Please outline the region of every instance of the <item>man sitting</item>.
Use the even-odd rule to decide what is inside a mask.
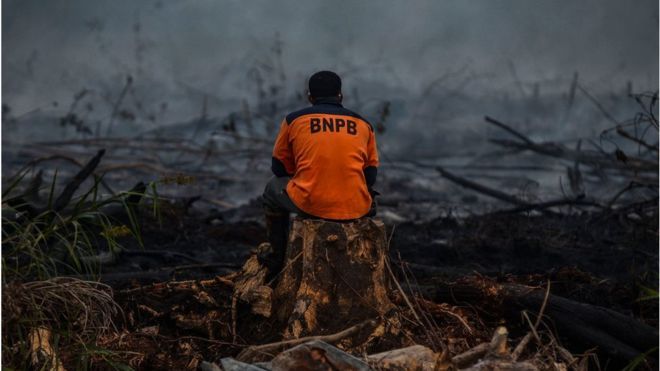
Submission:
[[[263,196],[268,238],[272,248],[272,254],[264,259],[272,279],[283,267],[289,227],[289,213],[296,213],[304,217],[319,218],[334,221],[345,221],[375,214],[371,188],[376,181],[378,161],[378,156],[374,131],[371,125],[359,115],[342,106],[341,79],[335,72],[321,71],[310,76],[307,95],[312,106],[288,114],[281,124],[272,154],[272,171],[275,175],[267,184]]]

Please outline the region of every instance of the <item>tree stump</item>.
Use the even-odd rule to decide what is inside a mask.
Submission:
[[[284,334],[284,339],[292,339],[310,335],[322,335],[339,331],[355,323],[370,319],[382,318],[396,307],[389,301],[386,274],[387,243],[384,224],[380,221],[364,218],[348,223],[341,223],[318,220],[296,218],[292,224],[286,254],[286,262],[273,293],[273,307],[275,319],[287,325]]]

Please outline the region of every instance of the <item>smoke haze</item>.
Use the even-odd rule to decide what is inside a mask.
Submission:
[[[282,69],[291,88],[302,90],[305,77],[315,70],[330,68],[343,73],[347,89],[363,81],[373,81],[407,91],[419,91],[435,78],[452,71],[465,71],[486,80],[489,88],[515,89],[514,81],[541,82],[558,78],[569,79],[575,71],[595,90],[620,89],[630,80],[640,90],[658,89],[658,1],[530,1],[526,0],[450,2],[428,1],[332,1],[165,1],[8,0],[3,2],[3,99],[17,112],[23,112],[58,101],[67,102],[75,92],[85,87],[120,89],[124,76],[129,74],[142,81],[158,82],[145,89],[154,100],[180,101],[185,88],[209,92],[222,99],[252,98],[247,67],[267,60],[275,45],[280,44]],[[374,97],[375,91],[361,91],[363,97]]]

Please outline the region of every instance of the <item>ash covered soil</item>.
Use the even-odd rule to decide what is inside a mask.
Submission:
[[[426,203],[401,205],[381,206],[379,210],[390,237],[390,259],[396,265],[405,262],[413,275],[415,288],[437,307],[437,319],[455,355],[488,340],[493,328],[505,323],[514,340],[523,337],[529,328],[519,319],[521,312],[500,301],[480,297],[468,304],[459,300],[452,302],[437,292],[449,283],[468,282],[472,285],[521,284],[540,288],[551,280],[553,294],[581,302],[610,308],[657,328],[657,302],[638,302],[643,286],[653,287],[658,269],[658,238],[655,228],[658,220],[639,222],[622,218],[616,213],[573,212],[564,214],[497,213],[456,216],[450,210],[418,219],[404,210],[424,210]],[[148,209],[141,212],[144,247],[140,247],[133,239],[127,238],[122,243],[130,253],[102,267],[101,279],[115,287],[117,301],[123,306],[128,319],[123,339],[114,337],[102,340],[114,350],[138,350],[141,358],[132,362],[168,368],[194,369],[200,360],[217,361],[222,357],[235,356],[243,349],[243,344],[258,344],[280,340],[279,325],[259,318],[239,307],[236,334],[231,331],[231,287],[217,282],[203,290],[215,300],[213,305],[204,304],[186,280],[207,280],[237,271],[255,248],[266,239],[259,200],[255,199],[243,206],[223,211],[185,207],[179,202],[162,208],[160,219],[155,219]],[[589,345],[558,333],[558,340],[573,353],[588,351]],[[369,353],[400,347],[400,339],[392,339],[392,343],[372,344]],[[412,331],[411,336],[421,344],[425,344],[424,333]],[[163,282],[183,282],[184,288]]]
[[[425,167],[413,166],[411,171],[396,173],[397,168],[391,165],[379,180],[379,218],[385,222],[389,241],[389,256],[400,282],[407,281],[400,273],[407,267],[411,281],[404,285],[404,292],[424,294],[421,304],[437,323],[452,355],[456,355],[489,341],[495,328],[503,324],[510,332],[511,345],[518,343],[529,330],[529,325],[521,320],[521,310],[538,310],[540,303],[520,307],[498,291],[508,284],[543,290],[551,282],[552,295],[613,310],[652,328],[657,335],[657,300],[640,301],[647,288],[656,288],[658,267],[657,198],[613,208],[578,207],[569,205],[530,211],[522,211],[460,186],[451,186]],[[248,308],[232,306],[232,285],[217,277],[231,277],[266,238],[257,182],[253,179],[229,186],[211,179],[184,186],[163,184],[159,189],[160,200],[157,215],[147,199],[139,212],[141,244],[131,236],[120,237],[118,241],[123,249],[100,266],[100,281],[113,286],[115,299],[124,310],[118,331],[98,340],[100,346],[120,352],[122,360],[136,369],[197,369],[202,360],[216,362],[223,357],[235,357],[249,345],[281,341],[283,325],[252,314]],[[489,180],[493,188],[519,191],[529,203],[555,199],[540,186],[551,182],[537,182],[536,195],[530,191],[530,181],[505,169]],[[403,347],[413,343],[431,346],[423,328],[412,326],[405,340],[386,337],[361,351],[370,354]],[[545,329],[543,344],[561,344],[574,354],[593,353],[593,344],[563,330]],[[609,360],[609,355],[601,351],[598,355],[605,369],[621,369],[632,357]],[[400,292],[392,288],[392,301],[410,318]],[[644,345],[631,351],[636,355],[651,348]],[[556,180],[556,171],[553,167],[545,177]],[[121,177],[128,183],[135,181],[136,175]],[[596,189],[611,198],[611,189]],[[451,287],[468,288],[454,295]],[[238,194],[246,201],[236,207]],[[355,324],[347,317],[347,327]]]
[[[377,217],[385,221],[390,239],[390,255],[393,261],[406,261],[418,277],[438,276],[451,279],[478,272],[487,276],[542,274],[552,275],[564,268],[578,270],[608,282],[638,283],[640,273],[658,269],[658,236],[651,221],[639,222],[622,218],[616,213],[597,213],[577,212],[569,214],[540,214],[495,212],[481,215],[455,216],[450,210],[427,220],[406,220],[396,213],[397,207],[381,206]],[[130,282],[130,275],[120,276],[122,272],[170,271],[172,278],[182,279],[232,271],[239,268],[253,250],[261,243],[267,241],[259,198],[255,198],[246,205],[224,211],[203,210],[183,207],[172,204],[162,210],[160,220],[155,219],[148,210],[142,212],[143,249],[133,238],[125,238],[121,244],[132,252],[128,258],[121,257],[113,264],[103,266],[102,280]],[[135,281],[143,283],[151,281],[146,273],[142,277],[136,275]],[[163,279],[163,275],[154,275],[154,281]]]

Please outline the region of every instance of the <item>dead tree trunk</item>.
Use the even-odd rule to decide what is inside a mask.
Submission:
[[[544,316],[550,319],[560,335],[567,336],[575,343],[585,348],[596,346],[611,358],[626,362],[657,345],[658,330],[634,318],[603,307],[579,302],[551,294],[548,298]],[[502,311],[512,318],[519,318],[519,311],[540,308],[545,300],[543,292],[526,286],[511,284],[486,284],[476,281],[471,285],[436,285],[427,294],[437,302],[461,303],[465,302],[478,303],[487,300],[483,307],[493,312]],[[502,308],[502,302],[507,304]]]
[[[336,332],[345,328],[352,323],[382,317],[394,308],[388,297],[385,262],[387,257],[387,244],[384,223],[368,218],[364,218],[348,223],[338,223],[319,220],[295,219],[290,232],[286,256],[286,263],[273,294],[274,318],[287,325],[283,338],[288,339],[311,335],[321,335]]]

